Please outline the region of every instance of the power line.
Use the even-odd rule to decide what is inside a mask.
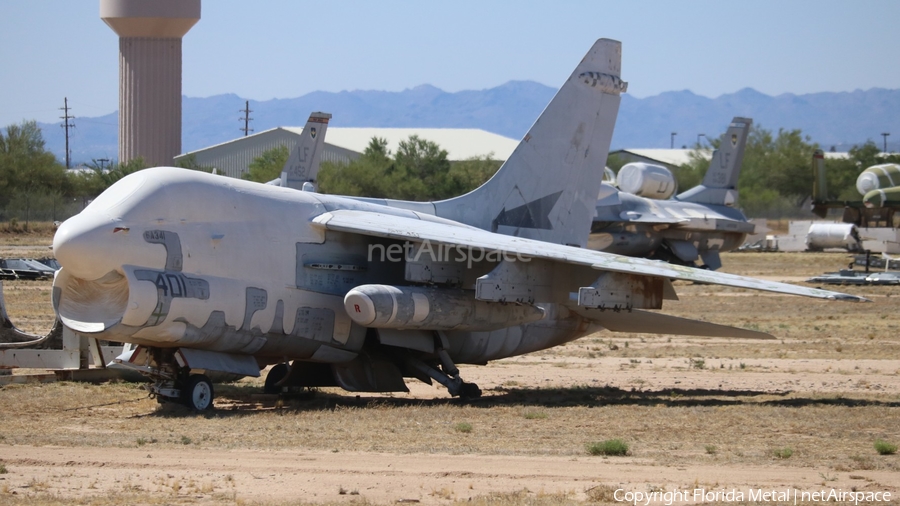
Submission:
[[[251,120],[254,119],[249,117],[249,113],[254,111],[249,109],[249,101],[245,101],[245,109],[239,110],[239,112],[243,112],[244,114],[243,118],[239,118],[239,120],[244,122],[243,128],[239,128],[239,130],[244,132],[244,136],[247,136],[249,133],[255,131],[249,127],[249,121],[253,121]]]
[[[69,115],[69,108],[67,102],[67,97],[64,97],[64,107],[59,109],[64,111],[64,116],[59,118],[64,120],[64,124],[60,125],[61,127],[65,129],[65,137],[66,145],[65,149],[66,159],[66,167],[68,170],[71,166],[71,152],[69,146],[69,129],[75,127],[74,123],[70,124],[69,120],[76,117]]]

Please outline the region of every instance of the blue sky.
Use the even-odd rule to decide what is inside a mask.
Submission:
[[[623,41],[623,79],[629,82],[629,94],[642,98],[666,91],[686,89],[711,98],[749,86],[769,95],[900,87],[900,46],[895,35],[900,27],[900,2],[891,0],[859,1],[615,1],[399,1],[203,0],[201,21],[185,36],[183,48],[183,94],[197,98],[232,92],[253,100],[296,97],[317,90],[331,91],[369,89],[397,91],[427,83],[448,91],[491,88],[511,80],[532,80],[555,87],[562,83],[596,38],[605,37]],[[99,18],[99,0],[0,0],[0,127],[26,119],[56,122],[65,96],[75,116],[93,117],[109,113],[117,109],[117,37]]]

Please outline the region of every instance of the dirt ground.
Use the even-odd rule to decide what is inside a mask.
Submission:
[[[778,339],[766,341],[600,333],[554,349],[479,366],[461,366],[463,378],[482,386],[484,398],[467,403],[450,398],[445,390],[410,380],[410,394],[356,395],[335,389],[284,397],[260,394],[261,378],[217,385],[216,410],[200,416],[178,407],[161,407],[136,384],[28,383],[0,387],[0,504],[549,504],[646,502],[633,494],[652,494],[650,503],[795,503],[823,502],[811,493],[839,494],[837,503],[853,502],[848,493],[861,493],[868,503],[898,502],[900,495],[900,454],[880,455],[874,448],[878,439],[900,445],[900,287],[842,288],[874,300],[869,304],[841,303],[676,283],[680,299],[665,305],[668,313],[769,332]],[[847,265],[847,254],[726,254],[723,271],[795,281]],[[5,282],[5,294],[13,321],[36,332],[50,326],[49,283]],[[619,438],[629,447],[624,456],[591,455],[589,444]]]

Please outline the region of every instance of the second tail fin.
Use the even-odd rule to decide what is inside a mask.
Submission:
[[[312,112],[303,130],[300,140],[290,154],[281,174],[280,186],[302,190],[304,183],[309,183],[315,186],[326,131],[331,114],[319,112]]]
[[[732,206],[736,203],[738,194],[737,187],[746,144],[752,124],[752,119],[739,117],[735,117],[721,138],[719,147],[713,154],[702,184],[679,194],[676,198],[681,201]]]

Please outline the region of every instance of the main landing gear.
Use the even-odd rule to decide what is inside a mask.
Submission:
[[[290,366],[286,363],[279,363],[271,368],[265,379],[264,388],[264,393],[269,394],[277,394],[282,392],[283,386],[291,372]]]
[[[451,396],[469,400],[481,397],[482,393],[481,389],[476,384],[464,382],[459,375],[459,371],[444,348],[439,348],[436,350],[440,362],[439,366],[429,364],[419,359],[412,357],[407,357],[406,361],[406,365],[416,373],[418,378],[426,382],[427,378],[433,379],[446,387]]]

